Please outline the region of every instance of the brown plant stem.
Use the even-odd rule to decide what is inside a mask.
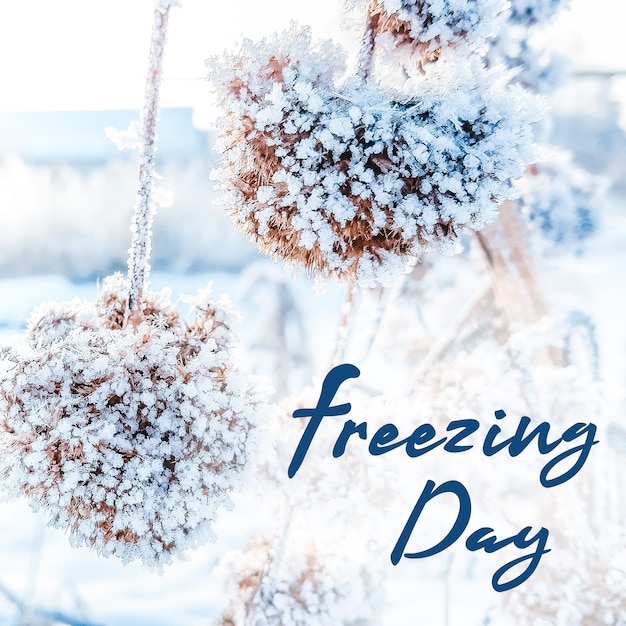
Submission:
[[[508,321],[511,330],[536,323],[548,313],[548,308],[541,291],[532,259],[529,250],[529,245],[521,218],[514,203],[508,200],[501,203],[497,220],[484,230],[475,234],[485,258],[491,275],[492,285],[498,306]],[[563,360],[563,352],[551,347],[547,347],[535,356],[540,361],[562,366]]]
[[[513,203],[505,200],[500,206],[499,215],[496,221],[482,232],[476,232],[476,237],[484,254],[492,274],[493,287],[500,307],[512,324],[525,325],[535,323],[548,312],[538,285],[532,261],[529,254],[521,220]]]
[[[133,234],[128,263],[128,273],[129,283],[128,320],[141,317],[140,304],[144,287],[150,270],[149,262],[151,251],[152,223],[155,209],[153,198],[153,182],[155,170],[155,155],[156,127],[159,111],[160,88],[162,73],[162,62],[171,3],[164,3],[159,0],[155,0],[154,16],[149,59],[149,65],[146,79],[144,101],[141,119],[141,148],[139,160],[137,196],[131,228]]]

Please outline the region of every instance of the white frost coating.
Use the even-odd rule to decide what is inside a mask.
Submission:
[[[373,84],[335,83],[341,67],[339,56],[325,43],[319,52],[312,48],[308,29],[294,29],[273,41],[245,42],[239,54],[210,59],[210,76],[225,111],[218,148],[223,152],[223,166],[213,175],[220,181],[225,201],[236,224],[270,254],[320,275],[351,275],[364,284],[388,282],[390,266],[404,269],[397,259],[407,260],[427,250],[448,249],[463,229],[479,229],[495,217],[498,201],[515,196],[510,180],[523,174],[523,163],[531,160],[529,123],[537,112],[528,113],[528,98],[522,90],[505,86],[509,78],[500,67],[486,71],[479,59],[451,51],[437,63],[425,67],[426,72],[406,85],[406,93],[420,94],[411,98]],[[281,85],[282,98],[276,98],[276,86]]]
[[[121,130],[111,126],[105,127],[105,136],[111,140],[119,150],[132,149],[139,148],[141,145],[141,134],[142,136],[141,124],[137,121],[132,121],[126,129]]]
[[[175,6],[181,6],[181,2],[178,0],[158,0],[158,5],[161,11],[164,12]]]
[[[346,5],[366,7],[368,12],[379,17],[375,28],[378,34],[390,34],[397,45],[404,44],[426,45],[432,50],[440,46],[454,45],[461,41],[482,46],[485,39],[493,36],[509,8],[509,0],[347,0]]]
[[[10,492],[25,494],[34,510],[47,510],[55,527],[69,528],[72,544],[91,546],[106,556],[114,554],[126,562],[137,559],[151,566],[169,563],[173,556],[212,537],[212,525],[220,508],[231,506],[229,492],[241,486],[244,469],[255,454],[253,433],[259,401],[247,380],[232,366],[230,354],[233,336],[226,322],[229,311],[223,304],[210,304],[207,289],[193,301],[193,317],[187,322],[176,313],[166,292],[143,294],[141,320],[123,327],[129,287],[119,274],[105,279],[97,302],[75,301],[43,304],[31,316],[25,338],[4,351],[0,369],[0,471]]]
[[[169,17],[169,9],[176,3],[171,0],[157,0],[155,6],[148,71],[146,77],[144,103],[141,119],[141,148],[139,160],[139,169],[137,197],[131,228],[133,234],[131,246],[129,251],[128,268],[130,282],[129,303],[129,310],[132,315],[139,305],[143,288],[149,274],[150,268],[149,262],[151,251],[152,223],[155,208],[152,196],[155,173],[155,155],[156,127],[159,111],[160,86],[162,73],[162,63]]]

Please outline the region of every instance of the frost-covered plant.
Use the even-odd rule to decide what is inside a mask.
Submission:
[[[334,47],[324,43],[319,51],[311,47],[309,30],[300,28],[271,41],[245,42],[240,53],[212,59],[210,75],[226,113],[222,123],[220,143],[224,164],[216,173],[235,223],[260,245],[265,252],[318,274],[355,277],[363,285],[382,283],[404,266],[406,258],[426,250],[450,247],[462,229],[477,229],[495,218],[498,201],[512,194],[510,179],[521,174],[520,158],[530,140],[519,91],[506,90],[493,72],[485,71],[479,61],[462,56],[442,61],[411,85],[412,97],[389,91],[370,81],[336,82],[342,64]]]
[[[25,338],[0,352],[0,471],[10,491],[26,495],[34,509],[47,509],[55,526],[68,528],[73,544],[93,546],[101,553],[155,565],[170,562],[173,555],[208,538],[218,509],[229,504],[229,493],[241,484],[243,470],[249,460],[257,398],[245,378],[238,373],[229,353],[234,338],[227,322],[228,309],[221,303],[211,303],[208,289],[193,302],[194,318],[187,322],[180,317],[166,294],[153,294],[146,289],[151,245],[155,144],[163,50],[171,0],[156,0],[152,42],[141,128],[138,193],[132,225],[133,234],[127,282],[119,274],[104,280],[97,302],[74,301],[43,304],[31,317]]]
[[[31,316],[25,338],[13,344],[2,364],[2,381],[0,385],[0,426],[3,449],[1,468],[7,489],[27,496],[33,508],[49,510],[54,526],[69,528],[73,544],[92,546],[107,556],[113,554],[127,561],[139,559],[151,565],[170,562],[171,556],[206,539],[219,509],[230,504],[229,493],[241,484],[243,471],[252,454],[250,437],[257,400],[244,377],[234,368],[230,354],[233,335],[226,322],[229,311],[224,303],[212,304],[207,289],[193,303],[193,318],[186,322],[175,310],[166,293],[145,293],[141,313],[132,324],[124,324],[129,288],[119,274],[105,280],[96,302],[75,301],[42,305]]]
[[[328,543],[333,543],[337,549],[341,549],[341,538],[349,527],[352,547],[360,545],[364,551],[374,549],[395,502],[394,498],[389,492],[389,485],[396,477],[390,469],[380,466],[374,473],[369,466],[371,458],[366,445],[347,445],[339,460],[333,456],[339,428],[319,429],[301,464],[297,469],[292,464],[296,443],[302,438],[309,420],[291,417],[293,409],[316,406],[319,390],[312,387],[280,404],[266,423],[268,434],[274,444],[271,454],[259,466],[258,475],[270,491],[280,496],[291,511],[310,511],[315,505],[315,514],[301,514],[298,518],[298,528],[319,538],[323,535]],[[370,396],[352,388],[349,398],[360,411],[373,401]],[[358,528],[354,528],[354,511],[368,508],[368,517],[359,521]],[[296,470],[292,480],[285,481],[287,468]],[[341,507],[335,506],[338,501],[343,502]]]
[[[346,2],[350,5],[365,6],[368,17],[368,24],[376,37],[382,36],[387,44],[391,41],[394,47],[409,46],[422,57],[422,61],[431,61],[439,57],[442,47],[455,46],[461,42],[484,45],[485,39],[493,36],[495,26],[502,18],[508,6],[507,0],[358,0]]]
[[[320,390],[312,388],[278,406],[266,424],[273,448],[264,451],[257,472],[260,492],[273,520],[279,518],[277,533],[266,531],[244,550],[226,554],[215,571],[216,581],[224,586],[224,595],[229,601],[218,622],[219,626],[240,626],[274,624],[278,626],[306,626],[310,624],[350,626],[363,626],[377,623],[381,605],[381,569],[378,564],[386,561],[387,546],[381,536],[393,515],[397,498],[389,490],[389,483],[398,479],[391,469],[382,467],[373,472],[368,465],[370,458],[366,445],[353,445],[337,460],[332,454],[336,433],[323,428],[317,433],[303,463],[292,480],[287,480],[286,472],[293,454],[295,443],[303,435],[308,419],[294,419],[289,415],[295,407],[310,407],[315,405]],[[355,522],[355,513],[366,509],[369,513]],[[350,550],[345,549],[348,536]]]
[[[245,551],[228,553],[220,562],[218,572],[224,581],[225,596],[232,600],[217,622],[215,626],[258,626],[269,624],[276,626],[364,626],[378,622],[379,586],[370,569],[354,559],[331,553],[320,552],[312,542],[299,544],[279,553],[269,542],[260,541],[247,547]]]
[[[541,152],[537,164],[529,168],[524,176],[514,183],[519,192],[522,211],[531,226],[538,231],[550,242],[561,245],[576,245],[594,233],[598,226],[598,214],[606,189],[606,185],[604,180],[581,169],[573,163],[571,154],[561,150],[543,148]]]

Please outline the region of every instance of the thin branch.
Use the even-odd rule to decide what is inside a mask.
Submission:
[[[354,311],[354,299],[357,288],[355,282],[348,282],[341,310],[341,314],[336,331],[336,338],[331,361],[331,367],[341,363],[345,359],[348,345],[350,338],[350,331],[351,329],[350,318]]]
[[[372,71],[373,61],[373,56],[379,18],[378,14],[373,16],[369,9],[366,15],[365,30],[362,39],[361,47],[359,53],[356,75],[364,84],[368,79]]]
[[[491,297],[491,288],[490,283],[486,282],[474,288],[475,295],[466,305],[454,319],[445,331],[439,335],[438,340],[433,344],[428,352],[423,359],[412,379],[415,385],[419,384],[423,376],[433,368],[463,336],[463,330],[467,331],[470,327],[470,322],[479,315],[485,305],[485,301]]]
[[[133,235],[128,262],[128,273],[130,285],[128,311],[131,316],[138,311],[144,286],[149,274],[149,262],[151,251],[151,231],[154,212],[154,203],[152,199],[155,157],[156,124],[158,120],[162,62],[171,3],[164,3],[156,0],[155,5],[149,62],[149,67],[146,79],[145,95],[141,121],[142,125],[142,145],[139,160],[138,188],[134,214],[131,227]]]

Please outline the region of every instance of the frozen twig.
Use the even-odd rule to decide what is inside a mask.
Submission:
[[[172,3],[156,0],[155,4],[148,72],[146,78],[145,95],[141,121],[141,150],[139,160],[138,189],[134,215],[131,228],[133,235],[128,262],[128,269],[130,286],[128,311],[130,315],[137,311],[145,283],[149,273],[149,262],[151,250],[151,231],[154,212],[153,185],[155,162],[156,125],[159,113],[160,86],[162,73],[162,64],[169,14]]]
[[[496,222],[484,231],[477,232],[476,236],[484,253],[492,275],[493,286],[498,304],[512,325],[523,325],[535,323],[547,313],[547,308],[539,289],[520,218],[513,203],[505,200],[500,207],[500,213]]]
[[[341,314],[337,328],[335,345],[331,359],[331,367],[341,363],[345,358],[350,337],[350,319],[354,311],[354,303],[357,287],[353,282],[348,282],[345,296],[341,310]]]
[[[267,615],[267,608],[274,608],[274,597],[278,590],[279,570],[289,539],[290,530],[295,513],[293,506],[288,506],[284,514],[284,518],[274,539],[272,546],[269,551],[260,578],[259,587],[252,601],[252,606],[247,618],[245,626],[257,626],[261,617],[268,621],[272,618]]]
[[[564,348],[566,355],[566,363],[571,364],[576,363],[576,356],[573,343],[576,334],[576,330],[582,330],[582,338],[587,345],[589,361],[588,365],[590,369],[592,377],[596,381],[600,380],[600,361],[599,348],[595,324],[589,315],[579,311],[571,311],[568,320],[570,330],[565,338],[564,344]]]
[[[533,262],[529,250],[529,243],[520,217],[513,202],[505,200],[500,207],[498,219],[484,231],[475,233],[476,238],[485,257],[491,276],[493,289],[498,306],[507,319],[511,332],[520,327],[533,325],[548,314],[548,309],[538,282]],[[546,346],[535,355],[537,361],[559,365],[563,364],[563,351],[551,346]]]
[[[383,286],[375,288],[376,294],[376,299],[373,312],[374,314],[367,333],[363,340],[362,360],[365,360],[369,355],[378,336],[390,297]]]
[[[365,30],[362,37],[361,47],[359,53],[356,75],[364,84],[369,78],[372,70],[373,62],[373,57],[377,32],[378,15],[374,15],[368,9],[366,16],[365,25]]]

